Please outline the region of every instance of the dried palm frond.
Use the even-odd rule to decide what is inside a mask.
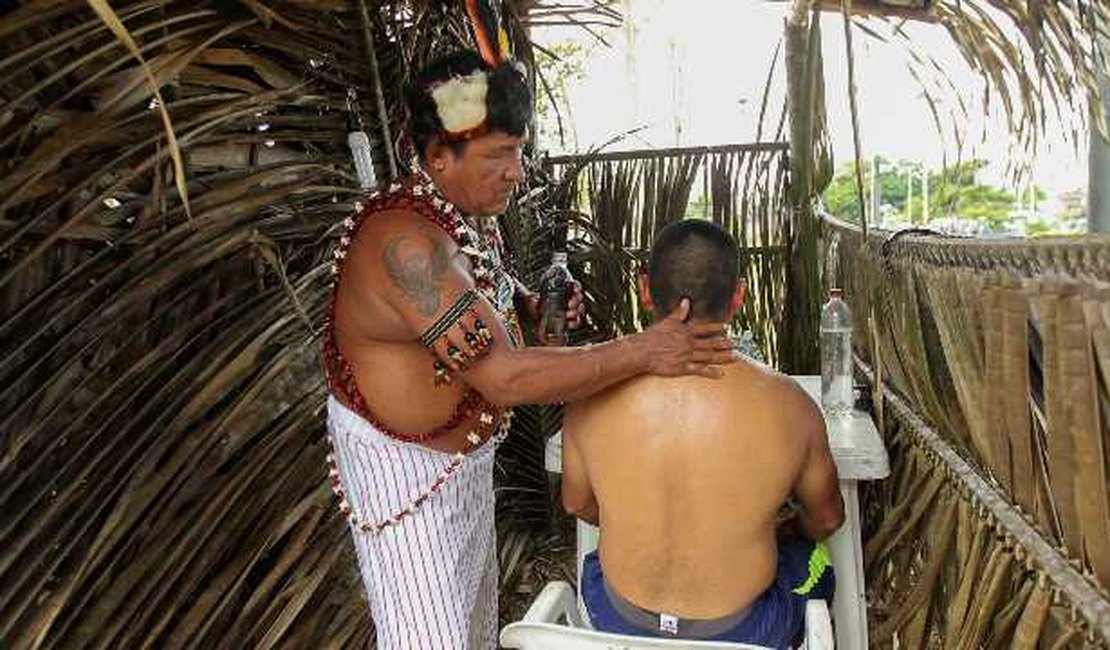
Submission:
[[[251,0],[241,3],[127,2],[59,3],[42,0],[0,12],[0,476],[0,645],[7,647],[139,646],[143,645],[345,647],[369,644],[373,633],[345,526],[331,502],[324,460],[323,389],[315,343],[327,293],[330,238],[359,194],[346,143],[349,91],[355,88],[380,177],[389,177],[389,136],[401,127],[400,90],[407,74],[434,53],[468,42],[461,10],[440,4]],[[509,442],[504,459],[518,464],[503,483],[506,505],[521,506],[511,495],[544,483],[541,442]],[[364,54],[372,43],[377,69]]]
[[[1010,161],[1012,171],[1017,174],[1027,167],[1022,161],[1033,158],[1046,131],[1060,129],[1076,148],[1085,144],[1084,132],[1087,126],[1108,134],[1105,112],[1087,109],[1100,105],[1098,78],[1110,69],[1107,52],[1097,46],[1099,39],[1105,39],[1110,21],[1110,6],[1097,0],[1062,2],[995,0],[935,0],[922,10],[902,10],[870,0],[855,0],[851,5],[856,23],[870,35],[904,45],[909,52],[911,73],[921,81],[940,134],[951,133],[959,145],[966,141],[965,121],[976,89],[958,89],[949,78],[949,71],[927,52],[920,51],[911,32],[903,28],[907,19],[933,23],[945,29],[967,66],[983,79],[978,99],[983,111],[990,115],[995,106],[1014,138],[1014,160]],[[944,115],[940,113],[938,95],[954,96],[958,106]],[[824,8],[840,11],[841,1],[822,3]],[[1095,123],[1087,124],[1088,116],[1094,115]]]
[[[610,30],[621,26],[620,0],[516,0],[512,4],[515,13],[522,25],[529,29],[537,27],[572,26],[585,30],[601,43],[608,44],[602,30]]]
[[[875,642],[884,647],[895,634],[902,643],[933,639],[944,647],[999,647],[1020,638],[1019,647],[1052,647],[1074,632],[1105,644],[1110,638],[1103,612],[1110,610],[1104,589],[1110,578],[1109,494],[1110,418],[1105,371],[1105,315],[1110,309],[1105,283],[1110,279],[1110,242],[1102,236],[1048,240],[980,240],[908,233],[898,236],[876,231],[866,238],[858,228],[827,218],[826,255],[836,257],[834,281],[846,287],[855,308],[875,315],[887,408],[900,396],[887,442],[896,472],[885,488],[893,498],[870,509],[879,526],[866,545],[869,597],[875,601]],[[958,517],[954,551],[932,537],[940,503],[955,496],[970,502]],[[1045,602],[1045,587],[1073,595],[1085,610],[1083,621],[1063,620]],[[940,442],[924,444],[918,432],[928,420],[948,451],[938,459]],[[937,583],[924,583],[935,560],[943,563]],[[993,513],[1005,511],[1005,525],[987,518],[985,502]],[[954,468],[952,457],[975,468]],[[856,351],[865,359],[870,352],[861,344]]]
[[[595,152],[574,156],[561,156],[548,160],[566,188],[573,185],[581,217],[566,212],[561,216],[571,224],[571,260],[580,268],[594,325],[607,337],[638,330],[651,321],[639,306],[635,290],[635,277],[646,260],[656,235],[664,226],[686,217],[709,218],[735,235],[749,282],[749,298],[737,318],[736,327],[752,330],[768,361],[776,363],[789,327],[784,319],[788,236],[793,227],[787,210],[785,145],[773,143],[700,148],[621,152]],[[689,214],[689,200],[693,189],[704,188],[705,214]]]

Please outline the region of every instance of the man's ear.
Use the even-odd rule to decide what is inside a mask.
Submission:
[[[647,311],[654,312],[655,308],[651,297],[649,280],[647,272],[640,272],[637,281],[639,296],[642,307]]]
[[[452,149],[438,139],[434,139],[427,145],[426,152],[426,158],[429,171],[433,171],[441,172],[445,170],[448,164],[454,157],[454,153]]]
[[[740,278],[737,282],[729,303],[729,311],[730,317],[734,316],[738,312],[746,297],[748,289],[748,282],[746,278]]]

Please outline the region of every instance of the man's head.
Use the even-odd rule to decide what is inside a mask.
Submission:
[[[463,50],[440,58],[428,65],[410,84],[405,94],[410,120],[410,134],[422,164],[448,198],[465,212],[473,214],[496,214],[504,211],[515,187],[522,177],[521,150],[532,116],[533,99],[530,87],[518,69],[508,62],[492,69],[476,52]]]
[[[676,308],[683,297],[689,297],[691,304],[690,319],[702,321],[724,321],[730,319],[742,303],[746,292],[746,281],[740,275],[737,244],[730,234],[710,222],[698,219],[688,219],[669,225],[660,232],[653,245],[646,275],[640,278],[641,298],[647,308],[660,315],[668,314]]]

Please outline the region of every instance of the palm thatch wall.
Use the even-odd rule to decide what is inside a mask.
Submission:
[[[872,612],[872,644],[881,647],[1106,647],[1110,642],[1110,482],[1110,412],[1106,408],[1105,293],[1110,248],[1104,238],[992,242],[867,231],[867,214],[860,214],[862,228],[826,219],[822,237],[825,284],[843,285],[858,316],[856,351],[872,385],[875,413],[887,437],[894,473],[869,494],[870,539],[865,555]],[[1021,168],[1061,108],[1076,109],[1080,124],[1064,124],[1077,146],[1087,105],[1098,105],[1097,76],[1109,66],[1095,45],[1110,16],[1110,6],[1100,2],[1012,2],[1004,0],[935,0],[927,10],[886,11],[876,1],[820,3],[854,18],[879,15],[890,25],[890,37],[904,42],[923,69],[946,76],[899,26],[907,18],[937,22],[946,29],[969,65],[983,76],[983,108],[998,101],[1017,144],[1011,168]],[[946,115],[930,99],[939,133],[962,137],[968,106]],[[791,97],[798,98],[806,79],[795,73]],[[1104,114],[1096,111],[1090,128],[1105,131]]]
[[[1104,111],[1087,109],[1100,106],[1099,76],[1110,69],[1105,44],[1110,22],[1110,5],[1100,0],[1074,0],[1066,2],[1011,0],[789,0],[784,36],[791,152],[791,209],[799,215],[788,314],[798,333],[799,364],[790,370],[815,369],[817,306],[822,298],[813,279],[818,277],[818,231],[815,204],[832,178],[832,160],[827,132],[822,57],[844,57],[848,70],[850,104],[858,170],[862,152],[860,132],[868,127],[858,122],[856,87],[875,80],[855,78],[853,33],[904,45],[912,62],[906,72],[919,81],[930,110],[937,137],[961,154],[975,135],[967,132],[972,110],[1001,114],[1013,138],[1011,158],[1004,163],[1017,178],[1026,173],[1047,129],[1061,130],[1076,147],[1086,145],[1085,128],[1110,136]],[[981,77],[982,85],[973,89],[956,87],[947,68],[917,43],[905,24],[914,21],[933,23],[946,30],[967,66]],[[847,47],[844,53],[823,52],[821,41],[822,11],[842,13]],[[859,173],[860,213],[857,220],[865,233],[873,220]]]
[[[186,645],[281,645],[328,639],[337,645],[365,642],[370,631],[357,595],[341,521],[332,515],[321,473],[321,383],[313,345],[326,285],[322,241],[345,210],[355,188],[345,149],[347,88],[369,86],[361,46],[356,12],[318,14],[311,7],[140,2],[113,7],[162,86],[157,99],[135,60],[102,19],[82,3],[29,3],[3,17],[2,202],[2,313],[3,497],[0,636],[9,647]],[[178,175],[159,113],[164,107],[172,122],[185,174]]]
[[[873,369],[876,413],[885,431],[896,471],[872,495],[874,533],[866,549],[869,586],[877,607],[875,641],[885,648],[896,632],[901,642],[915,648],[931,639],[964,647],[1002,647],[1016,636],[1019,647],[1048,647],[1071,634],[1076,648],[1088,638],[1095,648],[1110,642],[1110,517],[1110,414],[1106,375],[1110,368],[1106,318],[1110,310],[1110,242],[1103,236],[1061,240],[983,242],[932,235],[876,232],[866,239],[856,227],[829,220],[824,231],[828,281],[843,284],[861,323],[855,348],[865,366]]]
[[[358,191],[345,142],[351,90],[373,144],[379,177],[391,175],[397,161],[391,142],[400,128],[399,89],[407,72],[438,50],[468,40],[454,3],[367,0],[32,0],[0,11],[0,646],[344,647],[366,645],[372,636],[345,530],[332,506],[323,470],[322,390],[314,342],[327,285],[327,242]],[[913,324],[919,313],[882,322],[885,354],[872,362],[946,438],[988,470],[1046,539],[1066,545],[1071,559],[1101,573],[1097,507],[1076,498],[1098,484],[1097,464],[1080,455],[1099,445],[1105,455],[1104,381],[1093,387],[1083,366],[1102,370],[1101,285],[1023,274],[1019,291],[1010,280],[953,278],[976,263],[952,262],[949,271],[913,262],[913,270],[872,278],[876,254],[844,235],[842,269],[907,310],[928,308],[927,331]],[[786,288],[816,292],[815,268],[771,260],[788,243],[803,260],[817,243],[811,201],[821,191],[824,137],[818,119],[801,123],[810,155],[791,157],[793,186],[783,186],[782,162],[691,159],[647,164],[636,173],[613,166],[584,174],[614,202],[649,177],[656,206],[678,194],[699,165],[712,171],[712,217],[742,223],[737,206],[754,205],[770,225],[746,241],[767,266],[756,313],[747,315],[773,359],[783,320],[776,308]],[[976,30],[985,0],[941,0],[933,5],[972,63],[978,65],[1007,108],[1072,100],[1094,82],[1088,37],[1098,23],[1099,2],[991,2],[1020,21],[1026,46],[1011,48],[1004,33]],[[654,221],[571,218],[567,191],[505,217],[525,277],[547,261],[534,247],[553,221],[572,224],[576,273],[593,283],[594,325],[588,337],[637,326],[624,281]],[[967,615],[967,585],[926,591],[935,601],[954,596],[960,614],[988,639],[1001,639],[1019,608],[1020,638],[1059,638],[1072,625],[1068,615],[1056,617],[1049,584],[955,506],[960,566],[988,567],[998,595],[1013,587],[1017,604],[993,619]],[[529,532],[548,519],[540,435],[512,437],[501,466],[503,582],[510,588],[532,571],[521,561],[536,549],[565,554],[561,536],[537,537]],[[614,23],[613,2],[507,2],[514,40],[529,55],[524,25],[564,20],[589,26]],[[911,588],[925,558],[941,556],[935,532],[879,536],[873,584],[905,570],[893,584]],[[1013,397],[995,402],[973,396],[978,386],[1021,376],[1022,341],[1051,361],[1028,382],[1047,400],[1025,418]],[[820,37],[798,11],[787,63],[803,71],[791,111],[821,115],[812,45]],[[874,503],[929,519],[933,500],[913,505],[930,453],[894,453],[898,477]],[[994,328],[941,338],[942,324],[973,314],[1004,323],[1009,357],[974,365]],[[889,630],[921,633],[937,620],[938,605],[919,615],[887,597]],[[1032,334],[1021,340],[1018,311],[1046,304],[1040,348]],[[1030,429],[1004,446],[990,432],[994,416]],[[536,409],[518,419],[533,434],[549,430],[557,411]],[[1037,269],[1105,256],[1062,248]],[[949,285],[971,297],[952,308],[928,303]],[[783,187],[798,187],[798,178],[810,187],[792,198],[788,218],[774,204]],[[802,322],[812,322],[814,301],[801,301],[794,312]],[[986,291],[993,316],[982,316],[973,291]],[[1071,487],[1062,477],[1076,458],[1084,460]],[[1013,111],[1015,129],[1044,124]],[[1102,438],[1074,433],[1097,419]],[[736,182],[759,179],[737,199]]]
[[[373,634],[344,524],[333,507],[324,462],[321,376],[315,341],[326,293],[330,237],[359,192],[345,139],[352,114],[359,113],[372,140],[378,176],[387,178],[398,165],[391,141],[400,128],[400,90],[408,72],[437,52],[469,41],[460,3],[341,0],[150,1],[44,0],[6,6],[0,18],[0,447],[0,647],[349,647],[369,644]],[[500,465],[507,522],[534,525],[530,512],[548,514],[540,442],[516,436]],[[547,2],[505,6],[519,54],[528,61],[527,10],[546,20],[577,20],[596,8],[589,2],[551,18]],[[535,540],[524,533],[503,535],[502,561],[511,575]]]

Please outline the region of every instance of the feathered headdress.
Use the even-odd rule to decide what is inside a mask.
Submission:
[[[480,54],[490,67],[494,68],[511,58],[510,45],[507,33],[502,23],[496,1],[484,0],[464,0],[467,13]]]
[[[435,84],[427,89],[436,104],[437,113],[444,128],[444,139],[451,141],[463,141],[482,135],[487,131],[489,74],[483,70],[477,70],[470,74],[453,77]],[[490,69],[496,69],[511,60],[510,46],[507,33],[503,26],[495,0],[463,0],[479,53]]]

